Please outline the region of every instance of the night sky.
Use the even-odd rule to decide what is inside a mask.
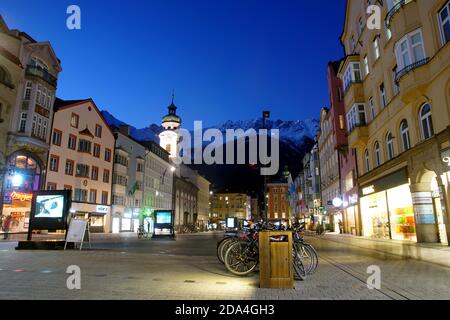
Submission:
[[[343,28],[346,0],[280,0],[276,1],[262,0],[73,0],[0,0],[0,11],[10,28],[17,28],[28,33],[39,41],[50,41],[62,63],[63,71],[60,75],[57,95],[64,99],[93,98],[101,109],[106,109],[120,119],[137,127],[142,127],[159,122],[170,102],[173,88],[185,128],[193,128],[193,120],[203,120],[206,125],[220,124],[227,120],[252,119],[259,117],[262,109],[272,110],[272,118],[290,120],[318,117],[320,108],[329,105],[326,77],[326,62],[342,57],[343,53],[339,38]],[[66,8],[72,4],[80,5],[82,13],[82,30],[72,32],[66,28]]]

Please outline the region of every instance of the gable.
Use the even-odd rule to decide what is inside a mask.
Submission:
[[[47,63],[51,64],[51,65],[58,73],[62,71],[62,69],[60,61],[57,57],[53,49],[53,48],[49,42],[38,42],[34,43],[30,43],[26,45],[31,49],[33,53],[31,54],[37,53],[41,54],[41,58],[45,57],[45,56],[50,58],[52,60],[44,59]]]

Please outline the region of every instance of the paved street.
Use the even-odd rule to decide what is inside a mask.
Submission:
[[[139,240],[133,235],[107,238],[95,241],[92,250],[74,251],[14,251],[16,242],[0,242],[0,299],[239,299],[442,299],[450,299],[450,269],[424,262],[404,259],[316,238],[307,239],[317,247],[320,257],[320,265],[316,274],[304,281],[296,282],[296,290],[271,290],[258,288],[258,273],[246,278],[238,278],[228,273],[215,256],[216,242],[224,235],[220,233],[182,235],[175,241],[163,241]],[[366,285],[367,269],[371,264],[381,267],[382,277],[382,290],[369,290]],[[66,268],[70,265],[78,265],[81,269],[81,290],[69,290],[66,286]]]

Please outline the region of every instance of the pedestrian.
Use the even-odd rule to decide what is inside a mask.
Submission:
[[[339,220],[338,225],[339,223],[339,230],[340,234],[343,234],[343,224],[342,220]]]
[[[10,228],[12,218],[11,215],[7,215],[2,224],[2,228],[4,232],[4,240],[6,240],[8,239],[8,235]]]

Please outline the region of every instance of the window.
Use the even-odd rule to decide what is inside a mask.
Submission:
[[[21,115],[19,127],[19,132],[25,132],[26,128],[27,118],[27,113],[23,112],[22,114],[21,112]]]
[[[377,140],[374,145],[374,150],[375,166],[377,167],[381,165],[381,155],[380,146]]]
[[[421,61],[425,59],[425,54],[424,47],[421,30],[419,29],[407,35],[399,41],[397,42],[395,51],[397,60],[398,68],[403,69],[408,67],[413,64]]]
[[[366,55],[363,60],[364,66],[364,68],[365,76],[369,75],[370,71],[369,67],[368,58]]]
[[[24,93],[24,100],[27,101],[31,100],[31,96],[33,87],[33,83],[31,81],[27,81]]]
[[[98,144],[94,144],[93,152],[93,156],[97,158],[100,158],[101,146]]]
[[[373,97],[370,97],[369,100],[369,105],[372,122],[375,119],[376,115],[374,103]]]
[[[357,127],[363,126],[367,125],[365,108],[364,104],[355,104],[350,110],[347,114],[347,121],[348,131],[351,132]]]
[[[98,180],[98,176],[99,168],[95,166],[92,166],[91,177],[92,180],[96,181]]]
[[[71,121],[70,123],[72,127],[77,128],[78,128],[79,124],[79,116],[77,114],[73,113],[72,113],[71,117]]]
[[[103,137],[102,136],[102,126],[98,125],[96,125],[95,130],[95,136],[99,138]]]
[[[74,201],[81,202],[86,202],[87,198],[87,190],[81,189],[75,189],[74,196]]]
[[[59,162],[59,157],[55,155],[51,155],[50,157],[50,161],[49,170],[54,172],[58,172]]]
[[[107,205],[108,203],[108,192],[104,191],[102,191],[102,195],[101,202],[102,205]]]
[[[365,172],[369,172],[370,170],[370,166],[369,151],[367,150],[366,149],[364,154],[365,164]]]
[[[87,165],[81,164],[77,164],[76,171],[76,176],[79,177],[89,178],[89,166]]]
[[[444,7],[439,13],[439,22],[442,38],[442,44],[444,45],[449,41],[450,37],[450,2],[447,2],[447,3]]]
[[[373,41],[373,47],[375,60],[378,60],[380,56],[379,41],[378,37],[377,36]]]
[[[389,132],[386,137],[386,144],[387,158],[388,160],[392,160],[395,156],[394,145],[394,139],[391,133]]]
[[[69,136],[68,143],[68,148],[72,150],[76,150],[77,138],[75,135],[70,134]]]
[[[64,185],[64,190],[72,190],[72,186],[70,185]]]
[[[93,189],[90,190],[89,198],[89,202],[94,204],[97,203],[97,190]]]
[[[79,145],[78,150],[79,152],[90,153],[91,153],[91,143],[92,142],[82,139],[79,140]]]
[[[109,183],[110,179],[110,171],[106,169],[104,169],[103,174],[103,182],[105,183]]]
[[[359,26],[359,34],[361,35],[363,33],[365,26],[365,24],[363,19],[362,16],[359,20],[358,24]]]
[[[62,135],[62,131],[55,129],[54,129],[52,138],[52,142],[54,145],[61,146]]]
[[[386,104],[386,99],[385,88],[384,83],[382,83],[379,88],[380,97],[382,108],[385,108],[387,103]]]
[[[431,138],[434,134],[434,132],[432,120],[431,108],[429,104],[427,103],[421,107],[420,112],[420,122],[422,137],[425,140]]]
[[[409,150],[411,147],[410,137],[409,132],[409,128],[408,124],[406,120],[403,120],[401,123],[400,127],[400,131],[402,142],[402,150],[405,151]]]
[[[351,84],[361,82],[361,77],[360,64],[358,63],[350,63],[346,70],[344,74],[344,91],[347,91],[351,85]]]
[[[48,182],[47,185],[47,190],[52,191],[57,190],[57,186],[56,183]]]
[[[105,158],[104,156],[105,161],[110,162],[111,162],[111,149],[107,148],[105,150]]]
[[[143,168],[143,164],[141,163],[137,163],[137,172],[143,172],[144,171]]]
[[[70,160],[66,160],[65,173],[67,175],[73,176],[74,167],[75,165],[74,161]]]
[[[120,164],[126,167],[128,167],[128,158],[119,154],[116,154],[115,158],[115,162],[116,164]]]

